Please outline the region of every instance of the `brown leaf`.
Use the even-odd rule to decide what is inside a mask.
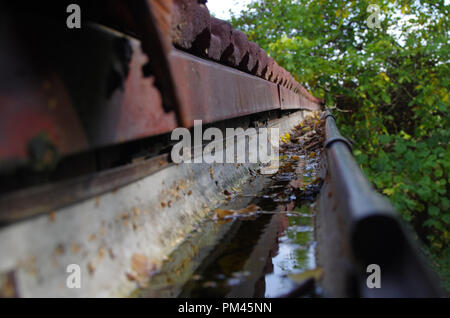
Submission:
[[[306,165],[306,161],[304,159],[300,158],[297,162],[295,170],[295,174],[296,173],[300,174],[303,173],[303,170]]]
[[[220,209],[216,209],[212,212],[220,219],[227,217],[226,216],[232,215],[236,212],[232,210]]]
[[[297,283],[301,283],[306,280],[310,278],[312,278],[317,281],[318,280],[322,277],[323,273],[323,272],[322,268],[318,267],[312,270],[305,271],[301,273],[297,274],[291,274],[287,276],[292,280]]]
[[[239,215],[244,214],[258,212],[256,211],[260,210],[260,207],[254,204],[252,204],[247,207],[239,210],[216,209],[212,212],[220,219],[222,219],[228,216],[233,215]]]
[[[294,188],[299,188],[303,187],[304,184],[303,179],[301,176],[300,178],[290,181],[289,185]]]
[[[239,214],[248,213],[256,212],[261,209],[260,208],[260,207],[254,204],[249,205],[248,207],[237,211]]]

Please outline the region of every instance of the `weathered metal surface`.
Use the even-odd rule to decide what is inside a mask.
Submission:
[[[131,37],[97,25],[87,24],[77,31],[56,27],[55,21],[23,13],[27,22],[15,18],[18,13],[2,12],[2,38],[5,44],[0,49],[2,68],[0,106],[0,160],[2,167],[10,167],[32,161],[51,166],[61,157],[102,147],[169,132],[179,125],[190,127],[196,118],[211,122],[282,107],[276,85],[281,85],[291,101],[295,91],[299,93],[299,108],[318,109],[320,101],[313,98],[297,83],[292,83],[292,76],[272,60],[259,46],[249,41],[244,33],[232,29],[229,23],[210,17],[206,7],[194,1],[182,1],[166,2],[154,1],[126,4],[116,0],[107,5],[106,16],[98,19],[134,31],[143,39],[143,43]],[[174,24],[180,26],[179,41],[193,53],[228,65],[232,68],[201,60],[173,49],[171,43],[174,39]],[[83,1],[88,8],[86,15],[95,20],[99,13],[92,9],[100,9]],[[149,70],[147,65],[149,61],[158,61]],[[29,26],[39,22],[40,30]],[[112,19],[107,15],[122,13]],[[297,104],[289,102],[291,108]],[[42,32],[48,34],[43,39]]]
[[[323,209],[330,209],[339,215],[339,220],[342,244],[346,244],[354,260],[354,268],[346,268],[352,273],[357,285],[356,296],[367,297],[436,297],[440,295],[440,291],[416,248],[415,244],[396,216],[394,208],[388,201],[374,190],[362,173],[352,154],[347,143],[339,133],[333,117],[329,113],[326,117],[326,139],[333,142],[327,143],[326,151],[328,176],[326,180],[325,192],[321,193],[319,213],[326,213]],[[367,277],[366,269],[369,264],[376,264],[380,266],[382,275],[382,288],[369,289],[366,283]]]
[[[155,72],[169,71],[169,66],[162,54],[170,48],[170,42],[182,49],[203,57],[224,63],[234,68],[238,68],[263,78],[267,77],[266,72],[271,73],[271,67],[265,68],[271,62],[264,51],[248,40],[245,34],[238,30],[234,30],[229,23],[210,16],[206,1],[190,0],[141,0],[132,2],[121,0],[99,0],[95,2],[84,0],[80,0],[79,4],[83,7],[83,15],[88,20],[116,27],[123,31],[136,35],[143,40],[144,47],[153,42],[153,51],[145,49],[146,53],[152,56],[150,63],[154,60],[162,65],[152,65]],[[47,13],[61,19],[58,13],[69,4],[70,0],[60,0],[57,9],[53,4],[41,3],[32,7],[40,14]],[[281,73],[279,78],[273,77],[272,81],[276,80],[291,89],[292,77],[285,71],[275,73]],[[170,76],[166,76],[161,80],[165,88],[162,92],[163,96],[169,88]],[[249,62],[249,66],[241,64],[246,55]],[[257,68],[252,67],[255,60],[259,61]],[[20,11],[20,7],[16,6],[16,10]]]
[[[38,58],[37,54],[31,56],[24,48],[23,40],[18,29],[14,28],[14,21],[4,13],[0,13],[0,37],[3,41],[0,50],[0,167],[15,165],[29,160],[30,143],[37,143],[41,139],[46,141],[41,144],[52,145],[52,148],[56,148],[58,153],[70,154],[87,149],[88,145],[87,137],[84,132],[78,115],[73,107],[73,103],[68,93],[65,89],[61,76],[50,70],[44,70],[38,65],[34,66]],[[36,157],[45,157],[49,155],[44,146]]]
[[[241,31],[232,29],[231,38],[231,43],[229,48],[225,52],[222,56],[222,60],[228,65],[235,67],[239,67],[246,54],[248,54],[249,48],[249,42],[246,34]]]
[[[300,101],[299,106],[300,104],[299,108],[304,109],[309,109],[314,110],[321,109],[321,103],[318,103],[314,101],[309,98],[309,93],[300,93],[299,96]]]
[[[175,111],[167,112],[163,109],[163,101],[160,92],[155,86],[155,80],[153,76],[146,77],[142,70],[148,59],[141,49],[139,41],[128,37],[124,37],[104,29],[92,29],[93,35],[91,39],[96,41],[99,45],[91,48],[91,65],[97,65],[96,71],[85,75],[84,81],[90,84],[81,88],[77,87],[73,88],[80,101],[79,107],[85,110],[83,120],[92,148],[109,145],[168,132],[178,126]],[[130,53],[130,60],[123,62],[117,52],[118,44],[124,46]],[[114,89],[104,90],[111,85],[104,80],[110,80],[115,73],[118,80]],[[128,71],[120,77],[120,64]],[[92,105],[97,105],[93,109]]]
[[[204,41],[206,45],[208,45],[211,31],[210,15],[207,7],[196,0],[174,0],[174,6],[172,12],[172,40],[174,44],[184,49],[191,49],[196,41],[198,42],[200,37],[205,37]]]
[[[294,92],[282,86],[280,86],[280,97],[281,109],[296,109],[300,108],[300,96]]]
[[[257,55],[257,66],[252,73],[262,78],[264,78],[264,72],[269,62],[269,58],[265,51],[261,48],[259,48]]]
[[[208,50],[208,57],[213,60],[220,61],[224,52],[230,46],[231,42],[231,38],[232,28],[231,24],[225,21],[211,17],[211,39],[210,44]]]
[[[258,61],[259,52],[260,48],[257,44],[253,42],[249,42],[249,48],[247,53],[244,57],[244,61],[241,61],[240,67],[243,71],[248,72],[254,75],[256,74],[259,66]]]
[[[102,172],[92,175],[85,176],[57,183],[42,185],[35,187],[0,196],[0,225],[4,225],[10,223],[51,211],[54,211],[63,207],[119,188],[148,176],[170,165],[167,153],[151,159]]]
[[[39,38],[39,34],[34,34],[35,30],[27,30],[28,36],[19,33],[20,28],[14,28],[14,23],[10,23],[7,28],[2,28],[2,37],[7,45],[0,47],[0,62],[2,66],[0,77],[0,156],[3,166],[31,160],[30,143],[35,143],[39,138],[54,146],[59,157],[104,146],[168,132],[178,126],[174,112],[167,113],[163,110],[161,95],[154,85],[154,77],[145,77],[142,70],[148,59],[141,49],[139,41],[100,27],[85,27],[80,36],[72,37],[68,34],[67,45],[52,47],[50,38],[40,39],[40,46],[33,46],[33,59],[26,52],[26,48]],[[43,23],[42,27],[55,37],[63,35],[58,32],[52,32],[52,25]],[[38,66],[40,64],[48,66],[45,70]],[[56,55],[60,58],[51,60]],[[57,72],[58,68],[64,72]]]
[[[313,101],[306,96],[302,94],[295,93],[294,91],[289,89],[284,86],[279,86],[280,90],[280,99],[281,109],[300,109],[317,110],[321,110],[321,104]],[[292,82],[289,83],[292,84]]]
[[[172,8],[172,1],[150,0],[137,0],[124,2],[132,15],[141,43],[143,50],[149,58],[147,62],[156,79],[156,84],[159,88],[163,99],[163,107],[168,112],[172,110],[177,114],[179,120],[181,116],[179,102],[178,90],[175,86],[174,75],[175,71],[169,61],[169,53],[172,47],[170,40],[170,29],[171,19],[170,15]]]
[[[278,89],[276,85],[267,81],[233,69],[189,55],[180,51],[172,51],[171,57],[177,71],[177,86],[180,92],[181,104],[184,108],[183,112],[186,116],[183,121],[192,125],[195,119],[201,119],[207,122],[212,122],[269,110],[280,108],[278,93]]]
[[[84,200],[57,210],[51,213],[24,220],[0,228],[0,278],[14,271],[14,283],[17,287],[15,294],[20,297],[108,297],[127,296],[141,284],[145,283],[160,267],[162,262],[194,227],[200,220],[204,219],[208,211],[217,207],[218,202],[227,202],[224,191],[248,182],[250,165],[218,164],[186,164],[182,165],[171,165],[147,177],[96,197]],[[82,279],[81,288],[66,288],[68,264],[77,264],[81,267]],[[289,130],[303,118],[305,114],[301,111],[269,124],[280,128],[281,135]]]
[[[65,74],[70,74],[70,79],[64,78],[48,82],[41,80],[38,87],[43,93],[47,89],[50,95],[47,99],[27,97],[26,87],[18,83],[14,89],[7,92],[16,94],[8,100],[16,100],[9,107],[7,103],[1,103],[4,123],[1,128],[5,130],[0,139],[3,146],[2,158],[28,159],[27,146],[30,140],[45,130],[40,127],[34,128],[40,122],[26,114],[36,112],[51,118],[47,126],[65,136],[62,143],[54,142],[58,152],[62,156],[77,152],[168,132],[178,126],[174,112],[166,113],[163,109],[161,96],[154,84],[154,77],[145,77],[141,70],[149,59],[141,50],[139,41],[129,37],[98,26],[91,26],[83,31],[82,36],[67,47],[60,48],[57,54],[71,58],[74,65],[84,65],[84,67],[72,67],[65,60],[57,61],[55,67],[66,69]],[[177,70],[176,77],[178,89],[182,97],[180,111],[183,115],[182,119],[185,126],[191,126],[194,119],[202,119],[208,123],[239,116],[280,108],[277,85],[245,73],[174,50],[170,61]],[[35,72],[32,61],[20,60],[30,72]],[[48,65],[46,44],[41,52],[36,52]],[[13,107],[23,97],[29,102],[22,107]],[[65,98],[55,96],[57,106],[50,94],[65,94]],[[59,122],[52,118],[60,113],[65,114]],[[48,133],[52,141],[54,135],[50,129]],[[23,126],[27,129],[18,130],[14,129]],[[24,135],[26,130],[30,130],[30,134]],[[15,81],[9,81],[8,85],[12,85]],[[9,115],[12,110],[15,115]]]
[[[175,45],[180,48],[191,52],[198,56],[202,56],[265,79],[301,94],[305,100],[301,102],[303,107],[312,108],[314,104],[322,104],[321,100],[313,98],[306,90],[300,90],[301,85],[293,78],[291,74],[274,62],[272,58],[268,57],[265,51],[256,44],[248,40],[247,36],[242,31],[233,29],[229,23],[209,16],[209,12],[206,6],[202,2],[195,0],[175,0],[172,12],[172,40]]]

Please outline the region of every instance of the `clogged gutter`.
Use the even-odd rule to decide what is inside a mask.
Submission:
[[[168,259],[157,274],[150,278],[147,288],[142,289],[135,295],[144,297],[148,296],[223,297],[296,297],[303,296],[314,297],[320,295],[319,281],[323,271],[315,263],[314,218],[314,201],[322,185],[320,174],[321,153],[324,140],[324,124],[319,111],[307,118],[289,133],[281,136],[280,157],[280,167],[277,173],[269,177],[255,172],[248,184],[239,189],[228,189],[224,193],[228,198],[228,202],[210,213],[210,218],[202,222]],[[262,185],[261,189],[255,193],[258,185]],[[194,251],[186,257],[187,250]]]

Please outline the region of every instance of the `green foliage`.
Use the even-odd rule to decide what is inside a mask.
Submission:
[[[355,156],[367,176],[378,190],[390,198],[401,215],[413,225],[419,235],[435,253],[448,248],[450,242],[449,175],[450,170],[449,89],[449,55],[448,27],[449,7],[442,1],[429,1],[388,0],[372,1],[381,7],[381,29],[369,29],[366,22],[370,14],[367,10],[370,1],[283,0],[275,1],[252,1],[247,10],[232,19],[232,24],[246,32],[250,39],[258,43],[281,65],[289,71],[315,95],[324,99],[327,105],[352,111],[337,114],[342,133],[356,141]]]
[[[437,255],[428,249],[423,249],[423,255],[427,257],[430,261],[431,266],[437,274],[441,285],[448,293],[447,293],[446,297],[450,297],[450,248],[448,248],[443,250]]]

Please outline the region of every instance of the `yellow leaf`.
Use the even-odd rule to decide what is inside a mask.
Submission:
[[[443,92],[445,93],[441,95],[443,96],[442,99],[445,104],[448,100],[449,96],[449,95],[450,94]]]
[[[290,141],[290,134],[288,133],[287,132],[284,136],[287,141]]]
[[[216,209],[212,212],[220,219],[223,219],[231,215],[239,215],[256,212],[260,210],[260,207],[254,204],[252,204],[247,207],[239,210],[232,210],[220,209]]]
[[[388,82],[390,81],[389,77],[386,75],[387,74],[383,72],[379,74],[381,75],[379,76],[383,77],[384,80]]]
[[[323,273],[323,272],[322,268],[318,267],[318,268],[311,270],[306,271],[299,274],[292,274],[287,276],[292,280],[297,283],[301,283],[308,279],[313,278],[314,280],[318,280],[322,277]]]

